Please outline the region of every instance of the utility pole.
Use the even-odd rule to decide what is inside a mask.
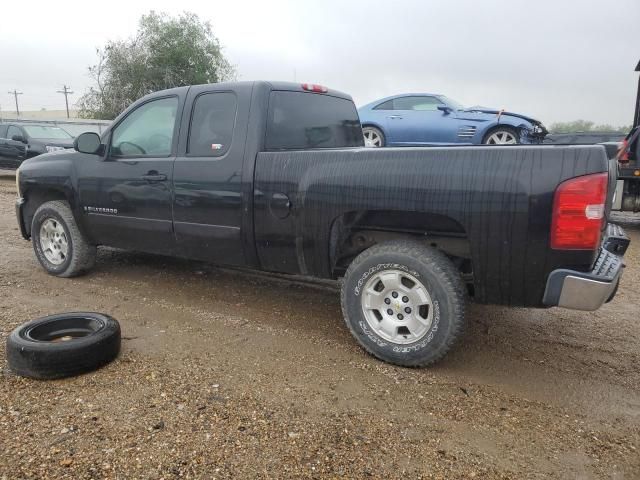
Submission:
[[[14,96],[15,100],[16,110],[17,117],[21,116],[20,115],[18,103],[18,95],[22,95],[24,93],[20,92],[18,92],[15,88],[14,91],[9,91],[8,93]]]
[[[68,100],[68,96],[69,94],[73,94],[75,92],[70,91],[70,87],[68,87],[65,85],[63,85],[63,90],[61,91],[57,91],[57,93],[59,93],[64,94],[66,107],[67,118],[70,118],[69,111]]]

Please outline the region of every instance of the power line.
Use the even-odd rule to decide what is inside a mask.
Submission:
[[[18,95],[22,95],[24,93],[22,92],[18,92],[15,88],[14,91],[10,91],[7,93],[14,95],[15,100],[16,110],[17,117],[21,116],[20,115],[18,104]]]
[[[69,114],[68,97],[69,94],[73,94],[75,92],[70,91],[69,87],[65,85],[63,85],[63,90],[61,91],[57,91],[57,93],[59,93],[64,94],[66,107],[67,118],[70,118]]]

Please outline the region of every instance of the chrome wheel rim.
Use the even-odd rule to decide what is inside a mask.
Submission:
[[[407,344],[416,342],[423,338],[430,329],[433,318],[433,306],[431,297],[427,289],[416,277],[401,270],[390,269],[379,272],[370,278],[365,285],[361,298],[362,309],[366,320],[370,328],[380,337],[395,344]]]
[[[511,132],[507,131],[497,131],[490,135],[490,136],[487,140],[487,144],[497,145],[510,144],[517,144],[517,139],[515,135]]]
[[[378,134],[376,130],[369,128],[364,128],[363,133],[366,145],[373,147],[382,147],[382,137]]]
[[[61,265],[68,257],[69,246],[67,236],[62,224],[53,218],[47,218],[42,224],[40,228],[39,242],[43,253],[47,261],[55,265]]]

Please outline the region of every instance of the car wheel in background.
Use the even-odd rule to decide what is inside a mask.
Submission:
[[[381,360],[398,365],[416,367],[429,365],[441,359],[452,347],[462,332],[464,322],[465,298],[463,283],[460,274],[453,264],[442,252],[417,242],[400,240],[381,243],[366,250],[353,260],[344,277],[341,296],[342,311],[348,328],[363,348]]]
[[[381,130],[375,127],[370,126],[366,126],[362,128],[365,141],[365,146],[370,147],[385,147],[385,139],[384,135]]]
[[[50,379],[66,377],[93,370],[113,360],[119,354],[121,341],[119,323],[110,316],[92,312],[75,312],[52,315],[28,322],[13,330],[7,339],[6,346],[7,361],[10,369],[18,375],[38,379]]]
[[[484,144],[493,145],[512,145],[520,143],[520,138],[519,134],[516,129],[511,128],[507,127],[501,127],[490,131],[485,137],[483,141]]]
[[[37,259],[49,274],[61,277],[72,277],[83,273],[94,266],[96,255],[96,247],[88,243],[78,228],[68,203],[64,201],[50,201],[43,204],[37,209],[32,221],[31,233],[33,246]]]

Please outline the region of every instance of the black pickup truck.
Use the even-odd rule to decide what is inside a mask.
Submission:
[[[42,155],[24,162],[18,171],[17,219],[24,239],[31,238],[37,258],[48,273],[67,278],[84,272],[94,266],[97,246],[104,245],[270,271],[330,279],[342,279],[342,308],[347,327],[366,350],[385,361],[408,366],[428,365],[443,357],[462,331],[466,301],[526,307],[563,307],[593,311],[613,297],[623,269],[622,258],[628,242],[624,232],[607,224],[616,178],[615,162],[608,162],[603,146],[478,146],[366,149],[357,112],[350,96],[317,85],[258,82],[244,82],[185,87],[154,93],[137,101],[117,118],[102,137],[88,132],[75,139],[75,152],[63,151]]]

